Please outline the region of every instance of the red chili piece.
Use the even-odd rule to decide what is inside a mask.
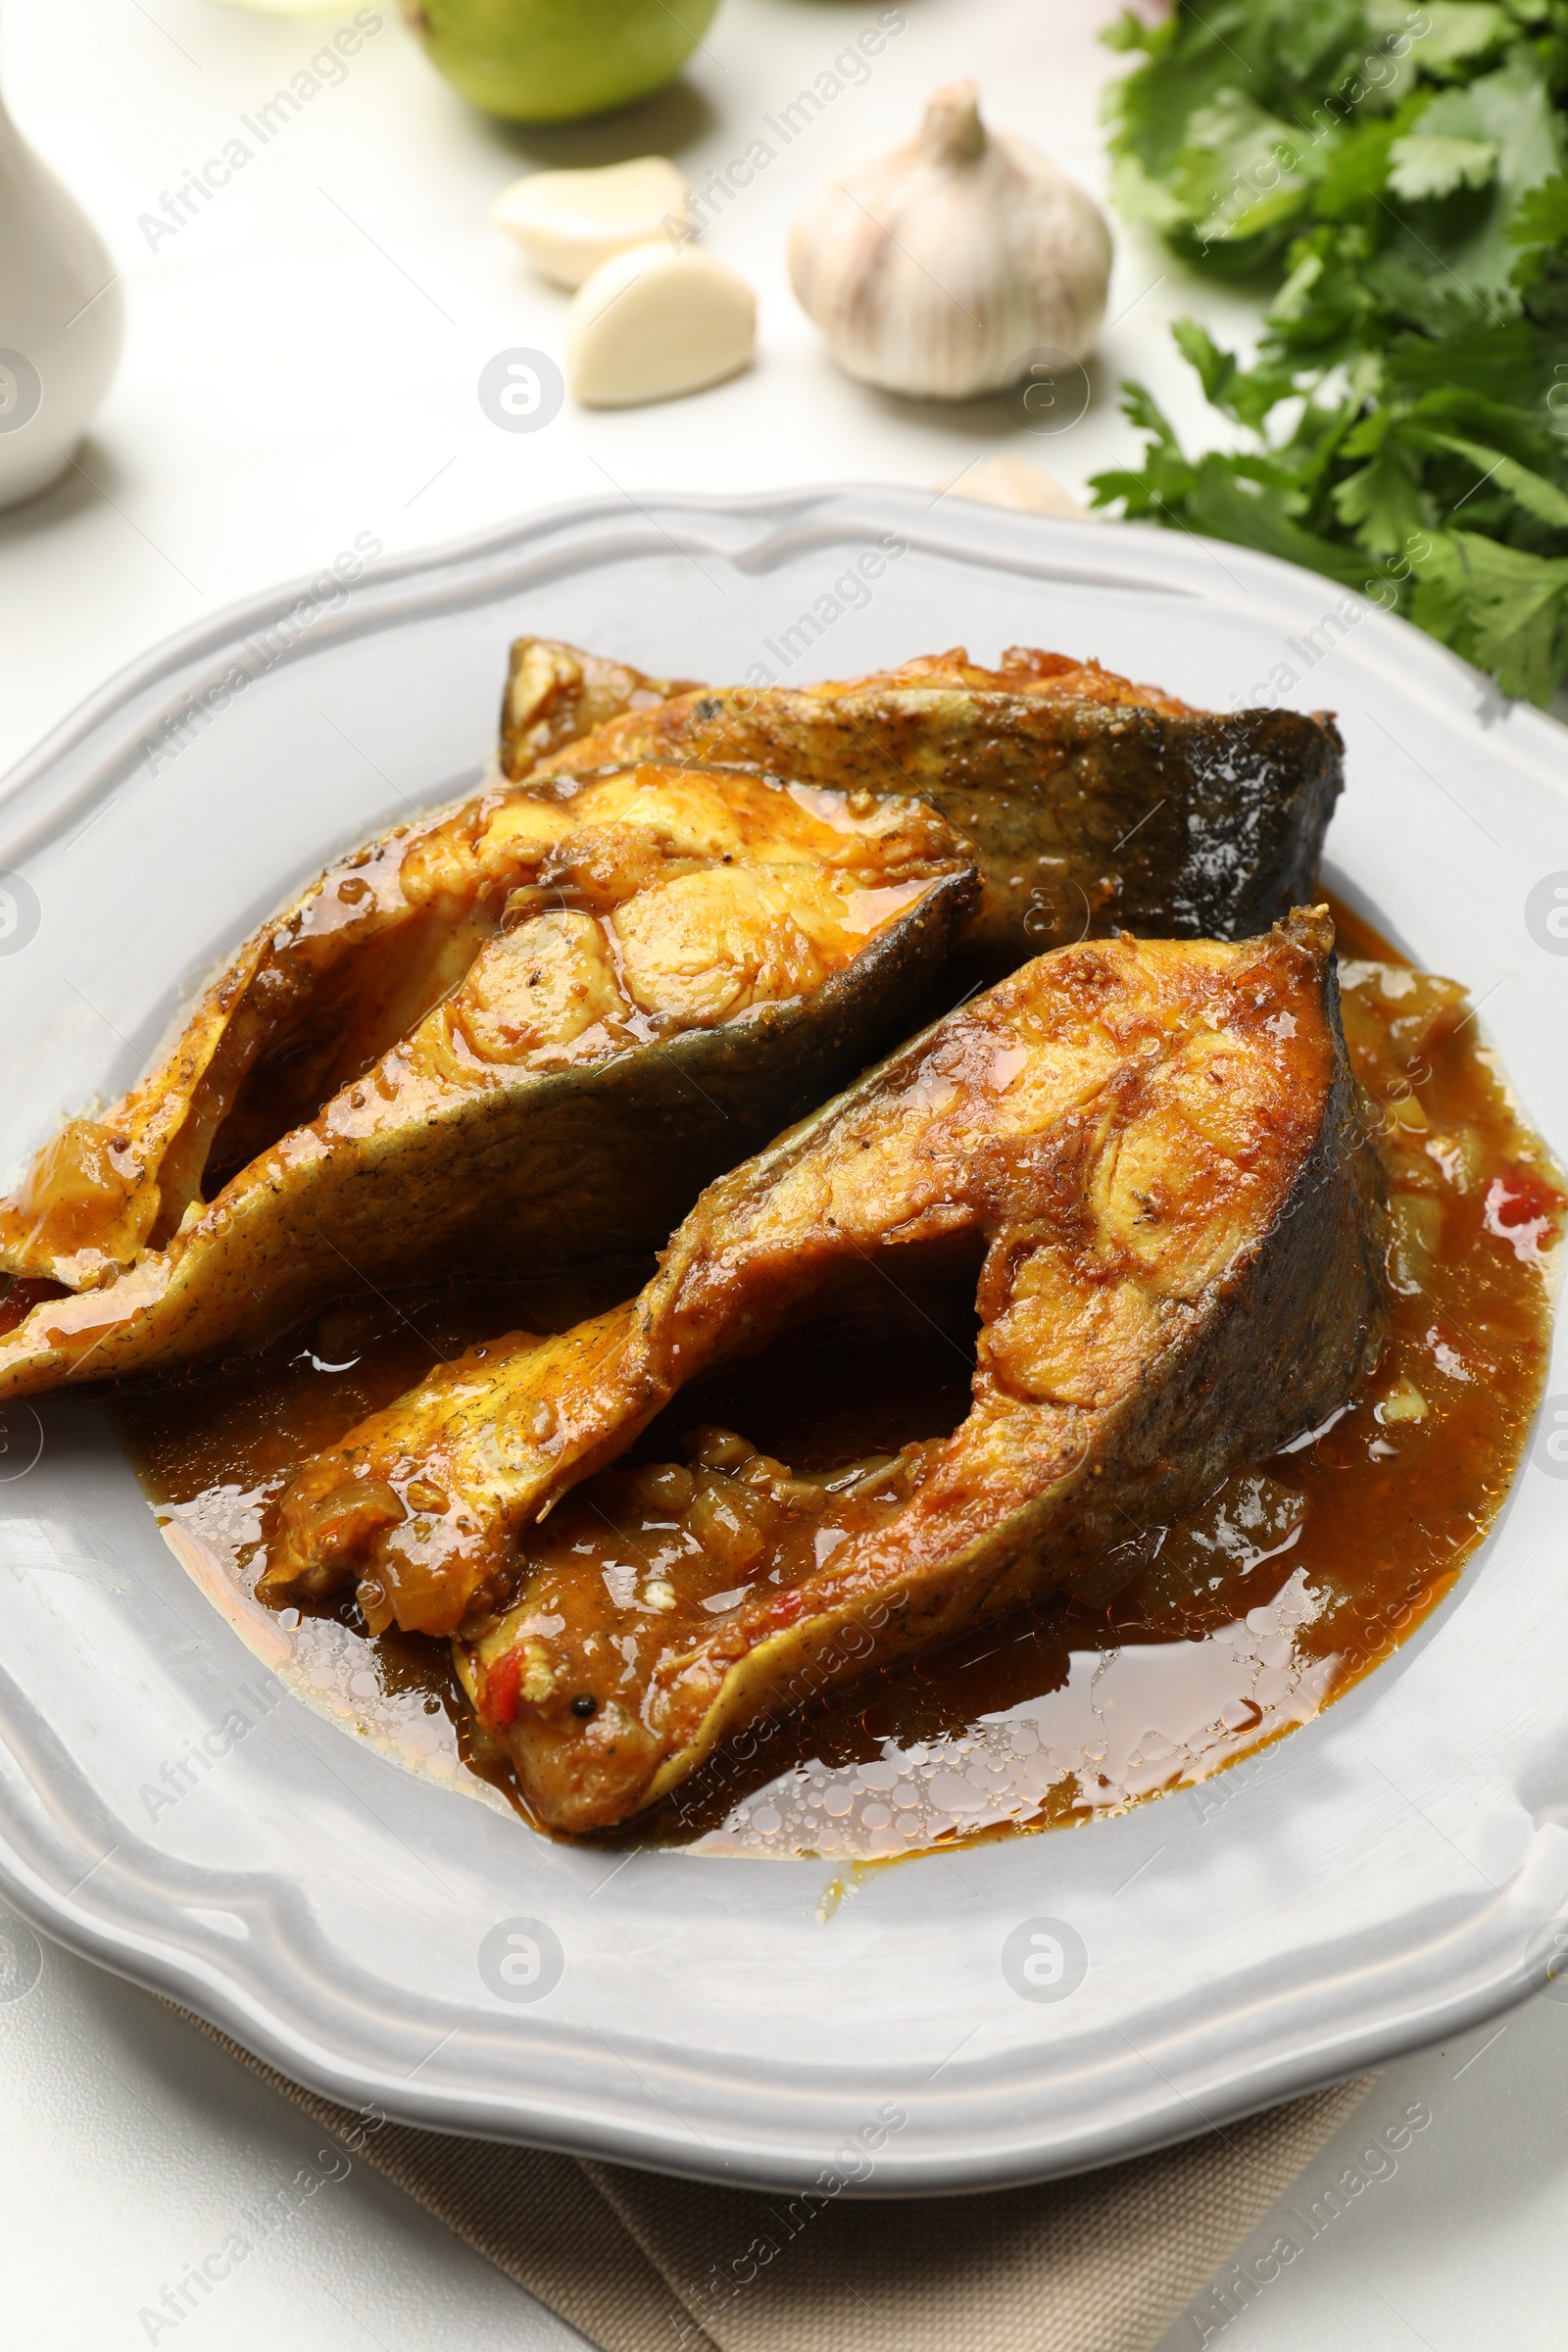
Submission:
[[[520,1651],[511,1649],[490,1667],[485,1679],[482,1713],[487,1724],[498,1729],[512,1724],[515,1719],[518,1707],[522,1661]]]

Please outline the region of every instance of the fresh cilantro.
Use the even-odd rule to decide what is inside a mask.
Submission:
[[[1494,178],[1499,152],[1496,143],[1432,129],[1429,111],[1418,131],[1392,142],[1387,185],[1394,195],[1414,201],[1445,195],[1462,186],[1486,187]]]
[[[1146,439],[1141,463],[1096,476],[1097,504],[1283,556],[1390,605],[1491,672],[1507,693],[1544,702],[1568,673],[1568,0],[1313,0],[1181,1],[1157,27],[1127,16],[1109,38],[1140,61],[1109,92],[1116,199],[1202,272],[1265,282],[1270,298],[1257,356],[1250,366],[1189,321],[1174,332],[1210,404],[1250,436],[1250,446],[1191,459],[1147,390],[1127,385],[1124,411]]]

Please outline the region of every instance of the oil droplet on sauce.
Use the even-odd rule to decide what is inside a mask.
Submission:
[[[1393,1650],[1441,1599],[1491,1524],[1514,1475],[1546,1370],[1552,1258],[1564,1209],[1560,1176],[1515,1112],[1457,986],[1412,971],[1348,910],[1337,906],[1346,1035],[1392,1184],[1391,1344],[1375,1372],[1326,1424],[1228,1483],[1185,1523],[1128,1533],[1125,1587],[1107,1608],[1050,1601],[845,1691],[811,1715],[760,1723],[619,1840],[685,1844],[701,1854],[833,1858],[848,1887],[856,1864],[1093,1819],[1185,1788],[1206,1808],[1246,1777],[1213,1778],[1308,1720]],[[445,1644],[396,1633],[368,1638],[353,1602],[276,1614],[255,1600],[267,1507],[304,1457],[418,1380],[437,1357],[511,1329],[559,1330],[635,1291],[648,1269],[624,1263],[566,1279],[409,1300],[338,1303],[277,1353],[237,1376],[174,1385],[122,1399],[115,1408],[173,1549],[254,1648],[304,1698],[409,1767],[497,1803],[519,1800],[457,1693]],[[950,1335],[819,1348],[739,1368],[679,1400],[678,1425],[717,1421],[802,1471],[821,1471],[954,1429],[967,1408],[967,1369]],[[657,1423],[631,1458],[667,1459],[671,1441]]]

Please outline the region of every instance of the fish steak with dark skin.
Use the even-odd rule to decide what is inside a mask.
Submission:
[[[301,943],[332,937],[322,893],[299,910],[299,937],[240,961],[232,998],[198,1015],[196,1030],[227,1026],[199,1077],[196,1046],[103,1120],[56,1139],[0,1220],[24,1263],[60,1248],[87,1287],[39,1298],[0,1341],[0,1398],[262,1348],[325,1299],[456,1277],[534,1272],[655,1249],[718,1170],[751,1152],[801,1107],[819,1100],[928,1013],[978,885],[967,856],[934,810],[901,796],[864,801],[768,778],[647,761],[554,790],[511,791],[385,851],[338,880],[331,903],[345,914],[388,901],[391,959],[372,936],[340,974],[363,992],[351,1010],[328,990],[316,1000],[310,1033],[330,1054],[308,1085],[296,1061],[244,1060],[239,1042],[267,1021],[268,982]],[[408,917],[414,864],[440,955]],[[127,1190],[77,1184],[85,1161],[124,1171]],[[274,1071],[301,1119],[278,1134]],[[136,1157],[162,1119],[157,1177]]]
[[[558,1337],[519,1334],[473,1348],[307,1464],[284,1494],[269,1537],[268,1597],[325,1597],[353,1582],[369,1624],[453,1635],[460,1676],[481,1724],[507,1745],[528,1805],[555,1831],[612,1828],[668,1793],[734,1732],[1057,1590],[1102,1597],[1127,1528],[1170,1521],[1338,1407],[1382,1349],[1386,1207],[1339,1023],[1331,919],[1315,907],[1248,942],[1095,940],[1044,956],[938,1023],[701,1197],[640,1297]],[[838,1477],[802,1477],[730,1432],[697,1427],[684,1459],[619,1466],[644,1430],[691,1381],[818,1328],[874,1327],[885,1302],[956,1278],[972,1283],[979,1334],[969,1411],[957,1429]]]
[[[688,759],[849,790],[915,793],[939,810],[972,850],[986,884],[965,943],[965,978],[993,979],[1051,947],[1126,930],[1142,935],[1240,939],[1259,933],[1312,895],[1326,828],[1343,785],[1343,745],[1332,717],[1272,709],[1207,712],[1084,661],[1016,646],[992,670],[970,662],[964,649],[919,658],[887,672],[799,688],[701,688],[633,709],[546,760],[548,771],[564,775],[628,758]]]

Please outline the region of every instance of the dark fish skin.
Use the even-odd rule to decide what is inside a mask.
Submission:
[[[1326,829],[1343,785],[1343,742],[1331,717],[1266,709],[1224,714],[1004,689],[1005,670],[988,687],[861,680],[840,692],[736,688],[696,691],[612,721],[545,764],[559,774],[636,758],[687,758],[709,765],[735,765],[845,791],[910,792],[931,802],[973,849],[986,880],[985,897],[967,942],[972,968],[989,979],[1056,945],[1126,929],[1138,935],[1236,939],[1255,936],[1311,897]]]

